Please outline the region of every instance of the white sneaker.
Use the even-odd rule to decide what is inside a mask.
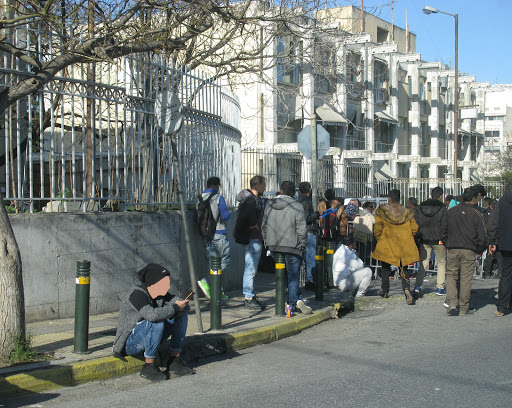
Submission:
[[[312,312],[312,308],[308,306],[307,306],[303,300],[298,300],[296,304],[296,307],[300,309],[303,314],[311,314]]]

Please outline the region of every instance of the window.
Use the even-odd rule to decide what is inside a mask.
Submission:
[[[298,85],[300,81],[300,77],[301,69],[300,71],[299,53],[300,45],[295,41],[291,35],[286,35],[277,38],[277,81],[282,83],[289,84]]]
[[[320,41],[317,41],[315,45],[315,61],[318,61],[315,65],[315,92],[330,93],[335,92],[336,86],[336,55],[332,44]]]
[[[503,122],[505,118],[504,116],[488,116],[487,115],[486,120],[491,121],[499,121]]]
[[[499,138],[500,136],[500,131],[485,131],[485,137],[495,137]]]
[[[388,30],[385,29],[380,27],[377,27],[377,43],[383,43],[388,41],[388,37],[389,33]]]

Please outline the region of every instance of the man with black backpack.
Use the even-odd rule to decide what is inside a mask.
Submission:
[[[212,256],[217,256],[221,257],[221,268],[224,274],[231,264],[231,253],[225,224],[228,220],[230,215],[224,198],[218,191],[221,185],[219,177],[210,177],[207,181],[207,185],[202,194],[197,197],[199,201],[196,208],[198,217],[199,232],[202,237],[204,246],[206,250],[206,255],[209,263]],[[208,278],[204,278],[198,282],[198,285],[209,300],[210,298],[210,287]],[[222,298],[227,300],[227,297],[222,291]]]
[[[263,239],[261,230],[263,215],[262,196],[266,187],[265,177],[257,175],[250,179],[250,189],[244,189],[237,195],[237,199],[240,203],[237,211],[233,234],[236,242],[246,246],[245,259],[245,266],[243,280],[243,291],[245,299],[245,307],[254,310],[264,310],[267,306],[258,299],[254,291],[254,278],[257,272],[259,262],[263,247]]]

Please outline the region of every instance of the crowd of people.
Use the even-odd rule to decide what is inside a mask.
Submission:
[[[446,296],[445,305],[449,316],[474,314],[469,302],[477,255],[486,253],[482,277],[490,278],[494,262],[498,264],[499,283],[496,316],[503,317],[510,304],[512,287],[512,190],[498,200],[489,199],[483,186],[477,185],[465,189],[461,196],[443,196],[442,187],[433,188],[429,199],[419,204],[414,197],[408,197],[405,206],[400,204],[400,190],[389,190],[387,203],[379,206],[370,201],[362,203],[357,199],[345,199],[336,195],[334,189],[328,189],[316,204],[312,202],[310,182],[303,182],[298,185],[298,195],[293,181],[283,181],[275,197],[265,201],[266,179],[258,175],[250,179],[250,188],[242,190],[237,196],[238,205],[233,230],[234,241],[245,246],[245,265],[242,284],[245,308],[261,312],[268,306],[259,299],[254,289],[254,281],[262,253],[268,250],[273,257],[280,253],[284,258],[288,282],[287,307],[291,313],[311,314],[312,309],[303,298],[301,291],[316,291],[316,240],[330,241],[335,250],[332,263],[332,278],[325,280],[327,288],[337,288],[343,292],[354,292],[356,298],[364,296],[375,273],[368,265],[370,257],[379,262],[381,284],[380,297],[389,298],[391,273],[398,268],[402,288],[407,304],[413,305],[423,294],[422,290],[425,274],[434,258],[437,270],[436,295]],[[144,352],[145,363],[140,375],[153,381],[165,379],[170,373],[185,375],[194,373],[180,358],[187,326],[188,300],[170,293],[169,272],[160,265],[150,264],[137,273],[141,282],[133,286],[122,305],[113,351],[118,358]],[[199,201],[207,204],[208,211],[201,210],[199,223],[208,233],[200,229],[207,258],[220,257],[223,274],[230,269],[231,251],[227,233],[227,222],[230,216],[224,197],[218,192],[221,185],[219,177],[210,177]],[[207,298],[211,295],[209,282],[206,276],[197,283]],[[419,264],[413,288],[409,265]],[[166,367],[166,376],[154,363],[158,354]],[[301,264],[305,263],[305,286],[300,285]]]

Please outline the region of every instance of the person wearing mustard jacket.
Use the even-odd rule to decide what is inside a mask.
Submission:
[[[382,264],[381,273],[382,282],[381,287],[380,296],[387,298],[389,291],[389,279],[391,272],[391,264],[400,267],[400,275],[405,296],[408,304],[413,304],[414,301],[410,289],[410,275],[407,267],[408,265],[419,261],[419,253],[414,237],[418,231],[418,226],[415,220],[413,211],[399,204],[400,198],[400,190],[391,190],[388,195],[389,199],[388,203],[377,208],[374,230],[374,234],[377,240],[377,244],[372,256],[375,260],[380,260]]]

